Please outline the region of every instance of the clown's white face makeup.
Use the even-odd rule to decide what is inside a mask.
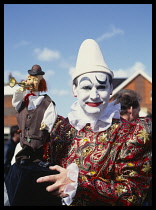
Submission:
[[[74,95],[76,95],[78,99],[78,101],[80,105],[83,110],[88,116],[99,115],[101,111],[103,111],[106,107],[109,101],[110,95],[111,94],[113,89],[112,85],[110,85],[109,80],[109,78],[107,74],[99,72],[90,72],[92,73],[87,73],[82,75],[77,78],[78,82],[77,88],[74,84],[73,87],[73,91]]]

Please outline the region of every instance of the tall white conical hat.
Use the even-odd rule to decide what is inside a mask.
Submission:
[[[102,72],[110,74],[112,77],[112,79],[114,75],[112,71],[108,68],[106,63],[103,57],[102,53],[98,44],[92,39],[88,39],[84,40],[80,47],[78,54],[75,71],[74,69],[72,76],[72,80],[73,80],[77,77],[85,73],[94,72]]]

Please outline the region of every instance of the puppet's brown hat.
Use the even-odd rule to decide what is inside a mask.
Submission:
[[[32,69],[28,70],[28,73],[32,76],[39,75],[43,75],[46,73],[44,72],[43,72],[41,67],[38,65],[34,65],[33,64]]]

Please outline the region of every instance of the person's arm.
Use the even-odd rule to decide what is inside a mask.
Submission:
[[[59,166],[49,167],[53,170],[59,170],[60,174],[41,177],[37,180],[38,183],[43,182],[54,182],[54,184],[47,186],[46,190],[54,195],[64,198],[68,205],[93,205],[102,206],[100,205],[109,206],[140,206],[144,199],[149,188],[151,179],[151,153],[148,149],[149,145],[143,145],[144,140],[138,139],[140,142],[140,146],[134,147],[132,149],[132,145],[127,146],[124,151],[122,147],[121,152],[116,161],[114,167],[114,175],[112,175],[112,179],[105,178],[102,173],[96,174],[93,176],[81,175],[81,170],[78,177],[78,187],[70,189],[74,193],[75,197],[71,197],[68,202],[68,194],[65,190],[66,186],[74,184],[68,175],[68,169],[63,168]],[[73,198],[74,202],[72,203]]]
[[[99,173],[92,176],[87,176],[81,175],[81,170],[78,179],[78,186],[76,196],[75,196],[73,205],[80,205],[84,204],[89,205],[97,205],[130,206],[139,206],[143,201],[149,188],[152,174],[151,169],[151,162],[152,156],[150,135],[146,133],[145,129],[138,125],[128,131],[130,132],[127,135],[127,139],[125,139],[126,134],[120,137],[120,142],[116,144],[115,148],[110,155],[110,163],[107,167],[104,162],[103,168]],[[108,172],[113,175],[108,176]],[[112,171],[109,172],[110,168]],[[116,159],[114,162],[114,157]]]
[[[43,177],[41,177],[35,181],[39,182],[37,183],[46,182],[54,182],[54,184],[48,186],[46,189],[49,192],[51,192],[51,194],[56,195],[62,198],[62,203],[68,205],[73,202],[73,198],[75,195],[78,182],[77,183],[78,177],[78,171],[79,171],[78,167],[75,163],[71,163],[67,168],[63,168],[63,167],[57,165],[53,166],[50,167],[51,170],[56,170],[60,172],[59,174],[55,175],[51,175]],[[58,114],[56,121],[55,122],[55,126],[52,128],[55,130],[65,118],[59,115]],[[45,149],[45,156],[50,157],[51,151],[50,147],[49,146],[49,141],[48,144],[46,148]]]
[[[111,205],[122,206],[141,205],[148,190],[150,185],[151,177],[151,142],[150,135],[146,132],[144,128],[138,124],[134,124],[123,123],[123,126],[118,130],[116,134],[113,132],[112,137],[113,139],[115,134],[116,140],[112,142],[114,149],[111,149],[107,160],[104,160],[104,163],[100,169],[95,173],[88,175],[83,175],[80,169],[78,180],[78,187],[72,205],[104,205],[108,206]],[[49,186],[47,190],[50,192],[56,191],[61,197],[66,196],[63,191],[65,189],[66,185],[70,183],[70,179],[67,179],[69,183],[65,182],[67,175],[68,170],[59,166],[60,174],[43,177],[37,181],[42,182],[47,181],[54,182],[54,184]],[[55,169],[57,170],[54,165],[53,171]]]

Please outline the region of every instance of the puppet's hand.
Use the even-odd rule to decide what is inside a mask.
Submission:
[[[41,124],[40,130],[44,130],[45,129],[47,125],[43,122]]]
[[[20,92],[23,92],[27,89],[25,87],[21,87],[17,90]]]
[[[20,92],[24,92],[26,89],[26,87],[24,85],[22,86],[17,90]],[[24,84],[25,84],[25,81],[20,82]]]

